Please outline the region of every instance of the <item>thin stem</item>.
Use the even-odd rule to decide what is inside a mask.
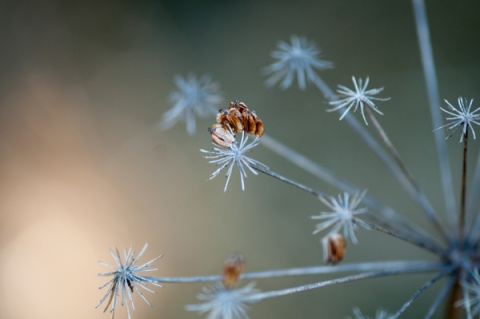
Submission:
[[[419,197],[418,201],[422,202],[425,200],[420,198],[421,196],[417,193],[415,189],[410,183],[407,177],[404,173],[384,150],[373,138],[355,118],[350,113],[345,116],[345,118],[350,124],[353,129],[362,137],[364,141],[370,148],[380,161],[387,169],[393,176],[406,192],[412,197]]]
[[[316,86],[323,94],[325,98],[329,100],[333,100],[335,98],[335,94],[334,93],[331,89],[320,77],[315,77],[317,78],[314,78],[313,82]]]
[[[318,197],[321,197],[327,199],[330,197],[328,195],[322,192],[309,187],[281,175],[272,171],[268,168],[264,166],[258,165],[254,163],[250,163],[250,166],[256,170],[270,176],[301,189],[310,193]]]
[[[405,234],[397,232],[381,227],[380,226],[363,221],[367,226],[371,228],[405,241],[430,251],[442,257],[446,257],[445,252],[445,251],[439,248],[435,245],[432,245],[431,242],[427,242],[416,239],[409,236]]]
[[[426,84],[433,127],[436,128],[442,126],[442,118],[440,112],[440,105],[437,80],[431,43],[425,5],[423,0],[412,0],[417,31],[418,42],[419,46]],[[456,212],[454,195],[452,183],[452,177],[450,168],[448,155],[444,140],[444,134],[442,130],[436,130],[434,135],[437,151],[441,179],[448,220],[453,230],[456,219]]]
[[[401,307],[399,311],[392,316],[392,319],[395,319],[399,317],[411,304],[414,301],[428,288],[437,281],[445,276],[452,271],[453,267],[449,267],[451,268],[438,274],[428,281],[413,294],[405,304]]]
[[[368,212],[367,212],[361,216],[364,218],[366,218],[374,223],[378,226],[388,229],[392,232],[402,233],[405,237],[409,237],[413,240],[415,240],[418,242],[422,242],[427,243],[433,248],[437,251],[445,251],[436,241],[431,238],[427,236],[418,236],[418,234],[413,232],[410,230],[405,228],[397,227],[398,225],[394,224]]]
[[[266,134],[262,136],[261,143],[269,149],[287,160],[320,179],[340,189],[352,193],[360,192],[360,189],[349,183],[334,173],[317,163],[311,160],[302,154],[292,149],[270,136]]]
[[[371,120],[388,149],[391,153],[393,158],[403,173],[410,185],[410,190],[409,194],[412,198],[418,202],[429,219],[434,224],[438,231],[444,239],[449,239],[444,225],[440,221],[435,211],[425,195],[418,185],[413,177],[400,157],[399,153],[378,121],[374,115],[369,108],[366,108],[366,112]]]
[[[324,167],[303,155],[271,137],[265,134],[261,140],[262,144],[277,154],[288,160],[302,169],[322,180],[342,190],[353,194],[361,191],[359,188],[351,184]],[[363,200],[364,203],[372,209],[381,213],[389,220],[398,227],[402,227],[407,232],[420,239],[433,242],[425,232],[415,224],[406,219],[391,208],[385,205],[374,197],[368,194],[366,194]]]
[[[368,272],[385,270],[386,269],[399,271],[400,270],[410,269],[421,272],[432,271],[438,271],[446,268],[444,263],[425,261],[388,261],[386,262],[376,262],[356,263],[333,266],[324,266],[302,267],[254,272],[246,272],[239,277],[242,279],[252,279],[269,278],[291,276],[299,276],[312,275],[327,274],[345,272]],[[210,276],[176,277],[146,277],[162,283],[189,283],[212,282],[224,280],[222,275],[213,275]]]
[[[429,269],[422,269],[407,268],[403,269],[391,269],[379,271],[369,272],[354,275],[328,280],[318,282],[310,284],[303,285],[295,287],[260,293],[255,294],[249,297],[244,301],[258,301],[270,298],[278,297],[296,293],[310,290],[332,285],[349,282],[372,278],[376,278],[394,275],[409,273],[415,273],[432,271]]]
[[[431,306],[429,310],[424,319],[429,319],[433,316],[435,312],[446,297],[448,293],[452,288],[456,280],[456,278],[454,277],[450,277],[447,283],[446,283],[438,294]]]
[[[435,215],[434,211],[425,196],[421,192],[417,192],[418,187],[412,187],[409,183],[409,179],[411,180],[408,175],[404,175],[405,171],[396,166],[391,162],[390,158],[381,146],[376,142],[368,131],[359,122],[352,114],[348,113],[345,117],[345,119],[356,133],[362,138],[365,143],[377,157],[380,161],[398,181],[411,197],[417,196],[417,201],[421,202],[421,207],[425,210],[428,215]],[[335,95],[328,85],[320,78],[315,78],[313,82],[322,93],[327,100],[331,101],[335,99]],[[442,229],[442,225],[437,222],[436,224],[439,229],[441,234],[446,238],[446,232]],[[338,111],[341,112],[340,108]],[[438,115],[439,117],[439,110]]]

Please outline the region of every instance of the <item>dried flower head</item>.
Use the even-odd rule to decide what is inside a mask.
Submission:
[[[383,114],[371,100],[385,101],[391,98],[379,98],[374,96],[382,91],[384,87],[374,89],[366,90],[369,83],[369,78],[368,76],[363,84],[363,80],[359,77],[358,84],[356,78],[352,75],[352,80],[354,84],[355,90],[352,90],[342,85],[338,85],[338,93],[345,98],[329,102],[329,104],[334,106],[333,108],[326,110],[329,112],[336,111],[341,109],[346,108],[340,117],[341,121],[352,108],[354,108],[354,113],[359,107],[365,123],[368,125],[365,115],[364,110],[366,105],[368,106],[378,114],[383,115]]]
[[[225,186],[224,193],[227,189],[234,165],[239,169],[242,190],[245,190],[244,180],[247,176],[245,168],[246,166],[253,174],[258,175],[258,174],[253,167],[260,167],[267,168],[265,165],[245,155],[259,144],[260,138],[256,137],[251,143],[248,143],[248,136],[242,131],[240,143],[235,142],[229,147],[213,143],[214,147],[209,151],[201,149],[200,151],[207,154],[204,158],[211,159],[208,163],[214,163],[219,166],[211,175],[209,179],[213,179],[215,177],[225,168],[229,166],[226,173],[227,180]]]
[[[456,108],[446,100],[445,101],[449,107],[450,111],[446,109],[442,108],[440,110],[452,116],[445,118],[451,122],[438,128],[439,129],[446,127],[450,130],[453,130],[451,134],[446,137],[447,140],[450,137],[460,128],[462,128],[462,134],[461,132],[460,142],[462,142],[467,133],[469,127],[473,135],[474,139],[476,139],[475,132],[473,128],[473,124],[480,125],[480,114],[478,114],[480,108],[471,111],[471,107],[473,103],[473,98],[469,101],[466,99],[462,99],[460,96],[458,99],[458,109]]]
[[[243,287],[235,289],[231,289],[227,288],[220,283],[215,283],[214,286],[201,288],[203,292],[197,295],[198,299],[205,302],[198,304],[184,306],[187,311],[194,311],[202,313],[208,313],[207,319],[248,319],[246,303],[256,302],[248,297],[260,291],[254,288],[255,284],[252,282]]]
[[[358,307],[357,307],[353,309],[354,317],[348,317],[348,319],[369,319],[371,318],[364,315],[363,315]],[[378,309],[375,316],[374,319],[388,319],[392,318],[386,311],[380,309]]]
[[[299,87],[303,90],[306,88],[306,80],[315,84],[321,81],[314,69],[320,70],[333,68],[334,63],[320,59],[321,53],[313,41],[309,41],[304,37],[300,37],[293,35],[290,39],[290,43],[282,41],[278,43],[279,50],[271,52],[272,57],[277,61],[265,68],[265,74],[272,74],[266,81],[266,86],[272,86],[281,81],[280,88],[285,89],[291,86],[296,74]]]
[[[156,280],[151,277],[141,275],[140,273],[158,270],[158,268],[151,268],[154,262],[162,257],[159,256],[141,265],[136,265],[138,261],[147,249],[148,245],[146,243],[136,259],[132,247],[124,251],[124,263],[117,248],[115,251],[109,250],[115,261],[116,267],[100,261],[101,264],[115,270],[111,272],[97,274],[100,276],[106,277],[113,276],[113,278],[99,288],[101,289],[108,286],[107,291],[96,306],[99,307],[109,296],[107,304],[104,310],[105,311],[111,306],[112,319],[114,316],[115,311],[118,299],[120,296],[121,304],[126,306],[129,319],[131,318],[130,314],[129,301],[133,309],[135,309],[132,294],[136,291],[147,304],[151,306],[143,294],[139,287],[151,293],[156,293],[148,287],[148,283],[158,287],[162,287]]]
[[[174,106],[164,114],[160,124],[161,129],[167,129],[175,125],[178,121],[182,121],[186,123],[187,132],[191,135],[196,132],[196,117],[204,117],[212,115],[216,113],[218,109],[218,105],[222,100],[219,92],[219,86],[207,75],[203,75],[198,80],[195,75],[191,74],[186,78],[177,75],[174,80],[178,90],[174,92],[170,95],[170,101]]]
[[[342,228],[344,235],[347,239],[349,236],[354,244],[358,242],[354,232],[358,224],[369,230],[367,225],[361,220],[357,218],[357,216],[366,212],[367,208],[358,208],[358,206],[362,200],[365,194],[365,191],[359,194],[355,193],[351,199],[349,193],[344,192],[342,197],[340,193],[337,198],[333,197],[333,196],[329,198],[319,197],[322,202],[333,211],[327,212],[322,212],[317,216],[312,216],[311,219],[324,220],[317,224],[314,234],[318,233],[330,227],[332,227],[325,237],[327,237],[332,234],[339,233]]]

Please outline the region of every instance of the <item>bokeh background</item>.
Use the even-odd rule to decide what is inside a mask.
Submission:
[[[215,119],[198,120],[198,133],[188,137],[183,124],[163,132],[156,127],[163,113],[169,109],[168,96],[174,89],[174,75],[210,74],[221,86],[226,105],[235,98],[246,102],[264,121],[267,133],[319,162],[428,228],[422,214],[375,158],[337,115],[323,111],[327,106],[321,94],[312,85],[304,92],[295,87],[285,91],[265,88],[262,68],[272,62],[270,55],[279,40],[288,40],[292,34],[303,35],[315,41],[336,68],[320,74],[332,88],[339,84],[351,86],[351,76],[370,76],[372,87],[385,87],[383,95],[393,98],[381,104],[383,125],[436,208],[444,213],[425,89],[410,2],[401,0],[270,1],[17,1],[0,1],[0,318],[106,318],[110,317],[94,307],[103,293],[97,289],[104,282],[96,273],[107,271],[97,260],[113,263],[108,248],[133,246],[138,252],[146,241],[150,245],[144,261],[163,253],[157,274],[163,276],[203,275],[220,273],[222,262],[234,251],[245,255],[249,271],[323,264],[319,236],[312,236],[315,223],[309,217],[325,209],[316,198],[266,176],[248,176],[245,193],[240,190],[238,176],[233,177],[227,193],[223,193],[223,177],[207,181],[213,168],[198,151],[211,145],[206,129]],[[435,1],[426,1],[442,98],[455,102],[458,96],[480,98],[479,1]],[[346,318],[356,305],[372,317],[378,307],[396,311],[429,275],[416,275],[372,280],[321,289],[267,301],[253,306],[251,318]],[[376,260],[431,259],[429,254],[376,232],[359,231],[359,245],[349,245],[345,262]],[[202,285],[168,285],[148,298],[154,306],[150,309],[138,297],[134,318],[200,318],[199,314],[186,312],[182,306],[193,302]],[[260,146],[253,156],[275,171],[331,194],[339,192]],[[256,281],[261,290],[277,289],[322,280],[317,276]],[[434,287],[416,302],[404,317],[417,318],[424,314],[438,287]],[[456,137],[448,141],[457,190],[460,170],[461,146]],[[125,308],[118,309],[116,318],[126,318]],[[471,158],[475,158],[478,148],[472,145]]]

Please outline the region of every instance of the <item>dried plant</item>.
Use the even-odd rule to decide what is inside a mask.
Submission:
[[[364,80],[353,77],[354,90],[339,85],[338,97],[316,72],[333,67],[333,63],[320,59],[320,53],[314,42],[302,37],[292,36],[291,43],[281,42],[271,56],[276,60],[264,70],[269,76],[266,83],[269,87],[279,83],[282,90],[292,86],[296,76],[300,89],[306,89],[307,83],[314,84],[333,108],[326,111],[339,111],[341,119],[348,123],[398,182],[400,186],[420,208],[434,228],[429,232],[365,191],[345,181],[337,175],[268,135],[268,120],[265,125],[245,103],[235,101],[212,117],[211,135],[213,146],[210,150],[201,150],[209,161],[217,166],[210,178],[214,178],[226,169],[225,192],[235,168],[239,171],[241,187],[244,191],[247,170],[255,174],[262,173],[301,189],[317,197],[328,209],[311,218],[319,221],[313,233],[324,233],[322,238],[325,260],[329,265],[257,272],[243,272],[243,262],[226,263],[224,275],[173,278],[167,277],[139,276],[136,272],[149,270],[154,260],[138,267],[131,251],[125,252],[125,263],[121,262],[119,254],[112,253],[117,263],[114,273],[101,274],[115,277],[104,286],[110,285],[99,305],[109,296],[112,314],[115,310],[118,296],[127,307],[129,300],[133,309],[132,293],[136,290],[148,304],[137,285],[149,291],[147,284],[212,281],[212,286],[206,286],[198,296],[201,304],[187,305],[185,310],[207,313],[207,319],[224,319],[247,318],[247,310],[257,302],[327,286],[373,278],[421,273],[428,273],[432,276],[393,313],[379,309],[374,318],[379,319],[399,318],[430,287],[442,280],[442,285],[424,317],[429,318],[442,311],[442,304],[446,304],[444,318],[471,318],[480,312],[480,253],[479,249],[480,219],[474,208],[480,192],[480,166],[476,171],[470,188],[467,184],[467,157],[469,133],[475,138],[475,126],[480,124],[480,108],[471,109],[475,101],[459,98],[456,106],[446,100],[446,109],[440,106],[428,28],[423,0],[412,0],[413,4],[420,48],[427,85],[440,173],[445,204],[446,219],[434,208],[406,166],[375,114],[383,114],[376,102],[385,102],[390,98],[376,97],[384,88],[368,89],[369,77]],[[337,264],[344,256],[347,238],[354,244],[358,242],[355,232],[360,227],[405,241],[434,255],[435,259],[404,261],[376,261],[360,263]],[[220,99],[211,89],[211,80],[201,83],[190,77],[190,81],[176,80],[180,90],[173,95],[174,108],[164,116],[165,126],[170,127],[188,107],[187,126],[189,134],[195,131],[195,116],[203,114]],[[262,146],[266,147],[310,173],[341,190],[338,196],[326,194],[275,172],[249,155],[252,149]],[[447,138],[458,131],[463,148],[463,162],[461,179],[460,204],[456,207],[443,127],[453,132]],[[260,291],[252,281],[242,286],[238,281],[274,277],[337,274],[349,271],[348,275],[272,291]],[[354,308],[352,318],[367,318],[359,308]],[[365,127],[369,122],[373,124],[376,137]],[[195,94],[183,89],[188,81],[188,87],[197,88]],[[447,124],[442,124],[441,111],[447,114]],[[360,122],[353,113],[358,109],[362,115]],[[253,141],[248,143],[248,134],[253,135]],[[265,120],[269,114],[261,114]]]

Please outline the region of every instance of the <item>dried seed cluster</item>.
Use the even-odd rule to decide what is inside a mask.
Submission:
[[[256,115],[255,111],[251,111],[244,102],[231,101],[228,109],[220,109],[216,116],[216,123],[214,124],[208,129],[211,134],[213,141],[218,145],[229,148],[235,143],[235,134],[243,131],[261,138],[264,132],[264,128],[262,120]]]

